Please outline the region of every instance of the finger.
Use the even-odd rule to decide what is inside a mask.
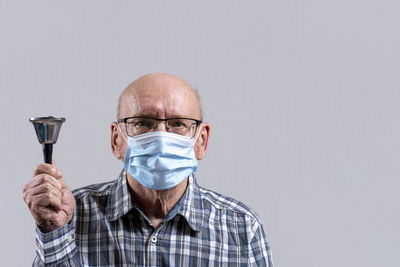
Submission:
[[[52,160],[52,164],[55,168],[56,166],[57,171],[58,170],[60,177],[63,177],[63,173],[61,169],[58,168],[55,161],[54,160],[53,158]]]
[[[63,178],[62,177],[63,175],[61,171],[56,166],[44,163],[37,165],[34,170],[34,174],[33,175],[35,176],[39,174],[47,174],[57,179]]]
[[[61,199],[62,193],[58,190],[51,186],[50,189],[48,185],[40,185],[40,186],[33,188],[24,192],[23,197],[23,198],[25,202],[28,206],[30,208],[32,204],[32,202],[35,196],[45,194],[55,196],[53,197]]]
[[[63,189],[62,188],[62,183],[61,185],[60,180],[58,180],[51,176],[46,174],[41,174],[34,176],[30,182],[28,182],[27,187],[26,185],[25,191],[32,188],[36,187],[42,184],[48,183],[52,185],[58,189],[59,190]]]
[[[66,189],[67,191],[71,191],[69,187],[65,181],[64,182],[61,178],[61,180],[56,180],[59,181],[62,187],[62,189]]]
[[[56,211],[61,210],[61,200],[60,198],[56,198],[53,194],[49,193],[44,193],[30,197],[30,209],[35,212],[36,212],[40,211],[43,207],[47,207],[49,206],[53,207]]]
[[[22,191],[24,194],[27,189],[28,185],[28,183],[24,185]]]
[[[51,192],[44,192],[42,193],[33,195],[29,193],[24,197],[24,200],[27,205],[32,211],[36,211],[36,212],[41,208],[47,208],[51,206],[51,207],[57,211],[61,209],[62,208],[62,204],[61,198],[57,193]]]
[[[62,182],[62,189],[61,191],[62,201],[73,202],[75,202],[73,194],[68,186],[65,182],[61,180]]]
[[[31,189],[25,193],[26,198],[28,198],[32,197],[36,195],[44,194],[45,193],[49,193],[53,194],[56,198],[61,198],[62,194],[62,192],[49,183],[45,183]]]

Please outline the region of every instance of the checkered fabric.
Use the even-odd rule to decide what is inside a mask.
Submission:
[[[254,211],[237,201],[201,187],[197,183],[194,175],[190,176],[187,189],[182,197],[158,228],[154,228],[147,217],[132,200],[128,188],[125,171],[122,171],[118,179],[111,182],[84,187],[73,191],[77,206],[71,223],[63,226],[52,232],[44,234],[37,227],[36,232],[36,248],[37,255],[32,266],[194,266],[273,266],[271,254],[261,221]]]

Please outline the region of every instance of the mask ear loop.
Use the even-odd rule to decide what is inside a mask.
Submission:
[[[202,122],[199,127],[199,129],[198,133],[197,133],[195,138],[193,142],[193,144],[196,142],[201,132],[202,128]]]
[[[118,121],[117,123],[117,127],[119,130],[121,134],[127,143],[128,143],[128,141],[124,134],[123,133],[120,127]]]

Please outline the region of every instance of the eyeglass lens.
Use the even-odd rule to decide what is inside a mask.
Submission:
[[[134,136],[142,134],[147,133],[156,129],[159,123],[163,123],[165,121],[151,118],[131,118],[126,121],[127,132],[129,136]],[[178,119],[166,119],[165,122],[166,131],[185,136],[193,137],[197,128],[197,124],[195,120],[187,119],[182,119],[176,118]]]

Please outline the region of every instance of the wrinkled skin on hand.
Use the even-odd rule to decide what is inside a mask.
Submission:
[[[72,218],[76,205],[75,200],[67,184],[62,179],[63,175],[61,170],[57,168],[53,160],[53,164],[40,164],[36,166],[31,181],[26,184],[23,188],[23,198],[29,209],[34,219],[42,232],[47,233],[52,231],[70,222]]]

